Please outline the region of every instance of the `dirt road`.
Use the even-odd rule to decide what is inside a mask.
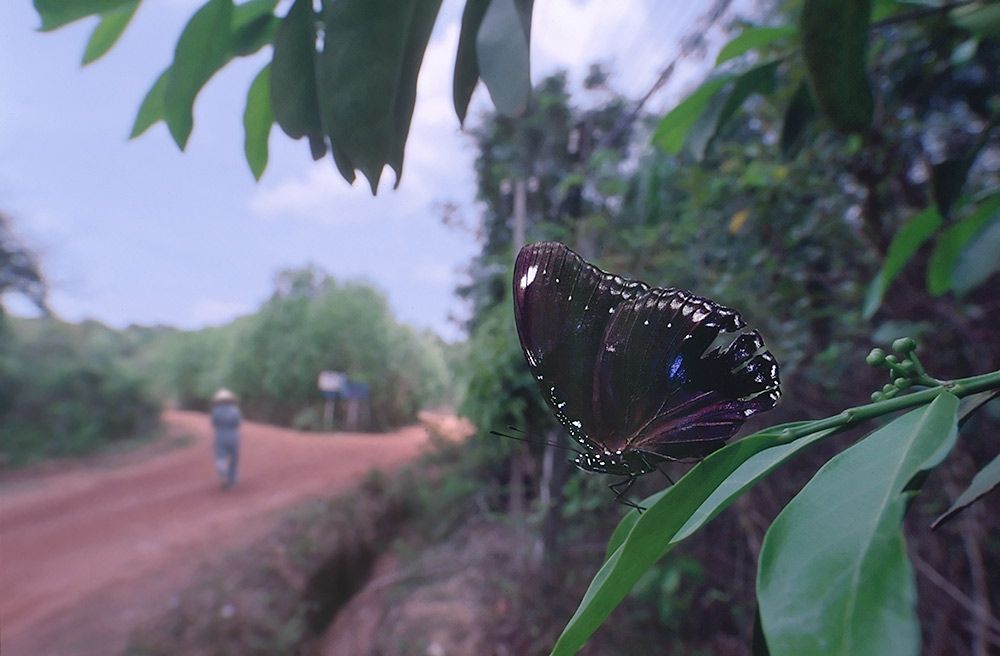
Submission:
[[[206,414],[168,410],[163,418],[169,434],[160,443],[189,436],[178,448],[139,452],[125,458],[101,459],[59,471],[0,479],[0,645],[4,656],[113,654],[124,645],[131,626],[166,609],[173,593],[182,588],[198,564],[272,530],[280,510],[312,498],[326,498],[352,485],[370,468],[390,468],[412,459],[427,445],[428,431],[420,425],[385,434],[309,434],[253,423],[244,424],[239,486],[224,492],[217,483],[210,451],[210,427]],[[424,420],[448,423],[454,419],[430,414]]]

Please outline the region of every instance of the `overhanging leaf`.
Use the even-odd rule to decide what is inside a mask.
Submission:
[[[530,64],[531,0],[491,0],[481,21],[476,40],[476,53],[479,72],[498,111],[506,116],[520,116],[526,109],[531,95]]]
[[[760,557],[757,588],[762,623],[771,655],[914,655],[919,653],[920,633],[915,611],[916,593],[914,577],[900,527],[911,492],[905,489],[912,478],[938,465],[956,441],[958,398],[941,392],[929,406],[909,412],[830,460],[780,513],[765,536]]]
[[[729,445],[702,460],[674,485],[641,502],[647,508],[641,515],[633,511],[624,518],[612,536],[605,562],[596,575],[573,617],[567,625],[552,652],[553,656],[574,654],[625,596],[643,574],[678,543],[716,515],[758,480],[793,455],[831,432],[823,431],[786,445],[779,445],[784,430],[805,423],[797,422],[767,429]]]
[[[231,53],[236,56],[247,56],[258,51],[266,45],[272,43],[279,21],[273,13],[278,0],[251,0],[235,6],[232,22]]]
[[[185,27],[175,47],[174,59],[164,90],[164,118],[177,145],[183,150],[193,127],[193,106],[196,96],[207,81],[231,59],[231,26],[234,8],[231,0],[210,0],[194,14]]]
[[[34,7],[42,19],[41,31],[50,31],[90,15],[104,15],[115,11],[135,0],[33,0]]]
[[[651,141],[669,154],[677,156],[683,146],[689,132],[717,93],[734,77],[731,73],[706,81],[665,116],[660,120]]]
[[[169,66],[158,78],[146,96],[141,105],[129,137],[131,139],[138,137],[154,124],[164,119],[164,92],[170,73]]]
[[[453,82],[453,105],[459,120],[463,125],[472,95],[480,76],[476,50],[476,45],[479,29],[486,11],[490,4],[490,0],[467,0],[463,13],[459,40],[457,48]]]
[[[272,124],[274,120],[269,98],[270,79],[270,64],[256,76],[249,89],[244,116],[245,141],[244,146],[247,161],[255,178],[259,180],[266,167],[268,159],[268,140]]]
[[[102,15],[101,20],[92,34],[84,54],[82,64],[86,65],[96,60],[105,54],[113,47],[132,19],[139,5],[139,0],[130,0],[117,8]]]
[[[944,230],[936,242],[928,264],[927,277],[927,287],[931,294],[939,296],[952,288],[952,274],[960,254],[973,237],[990,221],[1000,217],[1000,192],[987,198],[970,214]]]
[[[781,39],[797,35],[798,29],[794,26],[778,26],[774,27],[752,27],[744,29],[741,33],[726,44],[720,51],[717,57],[716,67],[749,51],[758,49],[771,44]]]
[[[389,164],[395,171],[398,185],[402,170],[404,148],[415,103],[417,76],[441,0],[418,0],[402,3],[391,0],[338,0],[325,3],[325,44],[318,65],[319,93],[321,112],[337,165],[345,179],[353,181],[356,168],[368,178],[374,195],[384,165]]]
[[[800,17],[800,37],[805,66],[818,107],[830,120],[837,129],[844,132],[864,132],[871,123],[874,110],[874,101],[867,74],[867,49],[870,14],[870,0],[805,0]]]
[[[913,216],[908,223],[897,232],[890,244],[883,266],[872,282],[867,293],[862,313],[865,319],[872,317],[880,306],[885,293],[892,282],[921,245],[929,239],[942,226],[943,220],[936,206],[931,205]]]
[[[326,147],[318,96],[316,65],[316,18],[313,11],[312,0],[296,0],[278,26],[274,38],[274,49],[271,67],[270,100],[275,119],[284,132],[295,140],[308,135],[314,160],[325,156]]]

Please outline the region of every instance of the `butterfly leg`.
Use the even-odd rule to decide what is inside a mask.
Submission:
[[[626,497],[626,496],[635,482],[637,477],[630,475],[623,479],[609,485],[609,489],[615,494],[615,501],[622,504],[636,509],[640,514],[645,509]]]

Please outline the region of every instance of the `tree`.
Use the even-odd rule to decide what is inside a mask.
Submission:
[[[45,301],[47,290],[46,285],[39,268],[36,257],[14,234],[12,217],[0,211],[0,301],[4,295],[11,292],[20,294],[36,305],[42,312],[48,312]],[[0,302],[0,320],[4,312],[3,304]]]

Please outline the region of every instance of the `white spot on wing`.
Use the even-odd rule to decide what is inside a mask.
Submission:
[[[521,289],[526,289],[535,279],[537,275],[538,269],[538,265],[531,265],[525,273],[521,278],[519,285]]]

